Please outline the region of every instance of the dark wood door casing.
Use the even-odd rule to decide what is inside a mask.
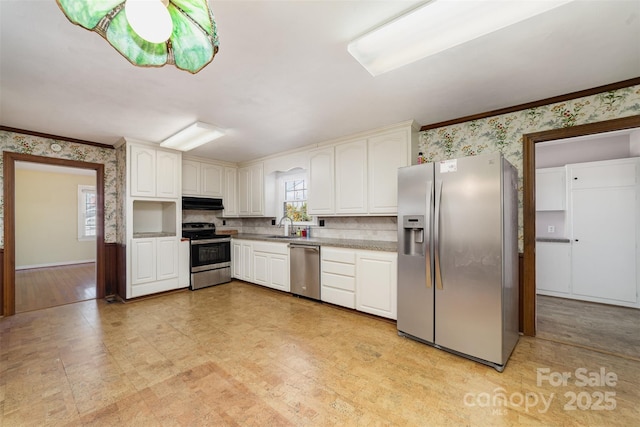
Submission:
[[[104,165],[99,163],[93,163],[25,154],[5,151],[3,155],[4,167],[4,254],[2,286],[0,286],[0,298],[2,302],[2,315],[7,316],[15,314],[15,162],[20,161],[95,170],[96,174],[96,194],[97,202],[96,223],[97,227],[96,234],[96,297],[100,299],[105,297],[105,253],[104,230]]]
[[[535,201],[535,143],[556,140],[640,127],[640,115],[628,117],[558,129],[527,134],[523,135],[523,216],[524,238],[523,276],[522,317],[522,331],[525,335],[536,336],[536,292],[535,259],[536,234],[535,223],[536,216]]]

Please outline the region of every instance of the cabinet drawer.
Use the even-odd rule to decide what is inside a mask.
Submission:
[[[289,251],[288,245],[285,243],[273,243],[257,241],[253,241],[253,250],[259,252],[264,252],[272,254],[288,255]]]
[[[355,264],[348,264],[322,260],[322,271],[325,272],[340,275],[346,276],[355,277]]]
[[[346,290],[353,292],[355,291],[355,277],[351,277],[340,275],[324,272],[322,272],[322,278],[321,282],[323,287],[327,286],[329,287]]]
[[[321,291],[321,300],[326,302],[353,309],[355,308],[355,293],[339,289],[328,287],[322,286]]]
[[[332,261],[342,263],[346,263],[355,264],[356,258],[355,251],[346,249],[328,248],[323,246],[321,252],[323,261]]]

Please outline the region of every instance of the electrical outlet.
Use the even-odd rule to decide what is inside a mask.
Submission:
[[[548,233],[555,233],[555,226],[551,225],[547,228]]]
[[[223,226],[227,225],[226,224],[226,220],[223,220],[222,223]]]
[[[271,225],[276,225],[276,220],[274,219],[271,220]]]
[[[324,227],[325,225],[325,220],[321,219],[320,221],[319,219],[319,225],[320,227]]]

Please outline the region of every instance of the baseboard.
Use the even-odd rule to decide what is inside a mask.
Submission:
[[[65,266],[79,264],[94,263],[97,261],[95,260],[84,260],[68,261],[53,263],[37,264],[33,265],[17,266],[15,267],[15,271],[22,270],[51,267]]]

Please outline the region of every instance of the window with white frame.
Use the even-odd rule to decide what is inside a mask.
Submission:
[[[314,218],[307,213],[308,181],[306,172],[298,172],[279,173],[279,190],[282,209],[282,215],[291,218],[292,222],[297,225],[314,224]]]
[[[79,185],[78,188],[78,240],[94,240],[96,237],[96,221],[97,199],[95,186]]]

